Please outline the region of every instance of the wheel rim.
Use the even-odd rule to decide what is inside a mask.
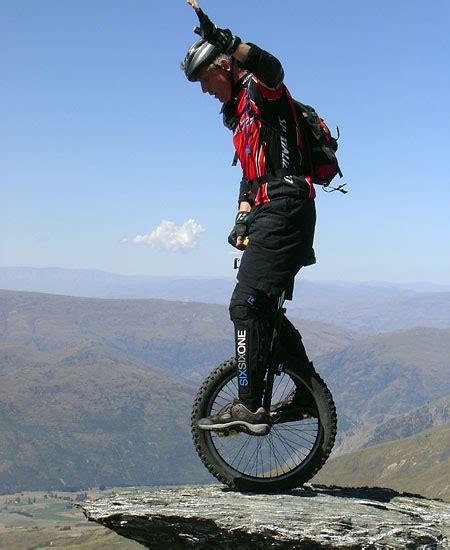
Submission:
[[[215,451],[226,465],[241,475],[260,480],[272,480],[285,476],[293,471],[305,466],[313,455],[320,442],[321,424],[318,418],[308,418],[301,420],[284,423],[274,423],[269,434],[265,436],[254,436],[241,432],[237,435],[227,436],[221,436],[215,432],[206,432],[205,436],[210,438]],[[237,376],[232,374],[218,390],[212,401],[211,409],[207,414],[215,414],[225,405],[238,396]],[[276,403],[286,398],[295,387],[294,379],[296,375],[286,371],[275,378],[272,401]]]

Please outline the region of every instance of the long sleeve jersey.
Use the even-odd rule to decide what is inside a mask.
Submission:
[[[244,66],[250,72],[237,83],[233,98],[223,107],[224,124],[233,131],[233,143],[244,174],[240,185],[239,202],[245,201],[256,206],[266,203],[275,198],[298,195],[299,188],[308,189],[310,198],[315,198],[315,192],[310,179],[303,171],[300,147],[301,143],[289,92],[283,82],[284,73],[280,62],[272,55],[252,44],[249,57]]]

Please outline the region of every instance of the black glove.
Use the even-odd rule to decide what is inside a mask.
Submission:
[[[200,8],[197,13],[199,19],[200,27],[195,27],[195,32],[204,38],[206,41],[215,46],[223,53],[230,55],[232,55],[241,42],[240,38],[233,35],[229,29],[222,29],[217,27]]]
[[[248,235],[248,220],[250,212],[243,211],[239,211],[236,216],[235,225],[228,238],[228,243],[235,247],[236,247],[237,239],[239,236],[243,237]]]

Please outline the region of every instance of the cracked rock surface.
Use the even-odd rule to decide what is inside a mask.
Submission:
[[[397,493],[389,489],[365,488],[357,489],[317,486],[310,486],[286,493],[265,495],[231,492],[220,485],[160,487],[155,490],[126,492],[101,498],[92,502],[85,502],[79,505],[88,519],[99,523],[126,537],[134,540],[151,549],[202,549],[218,547],[222,550],[279,548],[302,549],[334,548],[359,549],[400,549],[411,548],[436,549],[447,548],[450,529],[450,503]]]

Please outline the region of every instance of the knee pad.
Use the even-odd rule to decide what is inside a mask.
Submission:
[[[257,289],[238,283],[235,288],[231,298],[229,309],[230,313],[230,317],[232,321],[240,319],[266,319],[272,322],[277,308],[277,298],[272,297]]]
[[[272,333],[274,316],[277,308],[277,300],[256,289],[242,285],[238,282],[232,296],[230,304],[230,317],[234,324],[235,328],[236,358],[237,362],[239,396],[245,401],[257,401],[262,395],[267,358]]]
[[[231,298],[230,305],[230,317],[236,328],[241,327],[247,327],[259,340],[260,347],[262,347],[263,343],[268,344],[272,335],[273,324],[277,307],[277,300],[256,289],[242,285],[238,282]]]

